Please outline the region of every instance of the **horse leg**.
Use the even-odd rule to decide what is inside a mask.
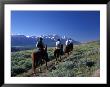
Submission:
[[[61,61],[61,50],[59,53],[59,61]]]
[[[32,64],[33,75],[34,73],[35,75],[35,64]]]
[[[39,68],[39,72],[42,72],[41,68],[42,64],[42,60],[41,58]]]
[[[57,55],[57,64],[60,60],[60,52],[58,52]]]
[[[46,65],[46,69],[48,70],[47,61],[46,59],[42,60],[44,61]]]
[[[32,69],[34,75],[35,73],[35,57],[33,52],[32,57]]]
[[[56,55],[56,60],[55,64],[59,63],[58,62],[57,56]]]
[[[69,55],[69,51],[67,54],[67,58]]]
[[[56,62],[57,60],[57,55],[55,54]]]
[[[42,72],[41,67],[41,63],[39,67],[39,72]]]
[[[44,61],[46,65],[46,69],[48,70],[47,62],[49,61],[48,57],[48,53],[46,52],[44,57]]]
[[[61,50],[60,48],[59,55],[59,61],[61,61],[61,53],[62,55]]]
[[[46,63],[46,68],[48,71],[47,61],[45,61]]]
[[[59,63],[58,62],[58,56],[56,52],[56,60],[55,64]]]
[[[58,63],[60,60],[60,55],[61,53],[59,49],[57,53]]]
[[[56,60],[55,64],[57,64],[57,52],[55,50],[54,55],[54,56]]]
[[[42,57],[40,60],[39,72],[42,72],[41,65],[42,67]]]
[[[59,57],[60,60],[58,61],[61,61],[61,54]]]

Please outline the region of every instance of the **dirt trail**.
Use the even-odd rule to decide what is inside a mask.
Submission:
[[[28,71],[18,75],[15,77],[38,77],[36,76],[41,77],[47,77],[48,72],[49,72],[56,69],[56,67],[55,66],[60,63],[66,61],[71,54],[67,57],[64,55],[62,56],[60,61],[56,64],[54,63],[56,63],[56,59],[52,59],[54,60],[48,62],[47,64],[48,66],[48,71],[46,68],[46,64],[43,64],[41,67],[41,71],[40,73],[39,68],[40,67],[36,68],[36,72],[35,76],[32,72],[32,69],[28,70]]]

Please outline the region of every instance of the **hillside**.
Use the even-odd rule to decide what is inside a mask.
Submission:
[[[92,76],[92,75],[96,70],[100,69],[100,46],[99,41],[94,41],[96,42],[90,42],[85,44],[75,45],[74,48],[73,52],[67,57],[65,56],[66,55],[62,56],[62,61],[60,62],[56,65],[55,64],[55,60],[53,54],[54,48],[48,48],[48,52],[50,60],[50,62],[48,62],[49,70],[47,70],[45,69],[45,65],[42,66],[43,73],[42,71],[42,73],[38,72],[38,68],[36,69],[36,73],[37,72],[35,76],[52,77],[88,77]],[[32,75],[31,65],[32,65],[31,57],[30,55],[35,49],[31,50],[29,50],[14,52],[12,52],[11,70],[11,74],[12,76],[23,77],[30,77],[35,75]]]

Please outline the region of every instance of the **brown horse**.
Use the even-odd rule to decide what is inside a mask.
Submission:
[[[67,45],[64,50],[64,53],[69,55],[67,56],[69,56],[70,49],[70,45]]]
[[[38,65],[40,65],[40,69],[41,71],[41,66],[43,61],[45,61],[46,63],[46,68],[48,69],[47,63],[49,61],[48,57],[47,48],[47,44],[43,51],[39,52],[32,52],[32,56],[31,54],[32,58],[32,69],[34,74],[35,74],[35,70]]]
[[[63,44],[61,44],[61,48],[60,49],[56,49],[55,47],[54,56],[56,59],[56,62],[58,62],[58,59],[57,58],[60,58],[61,61],[61,55],[63,55]]]
[[[73,50],[73,44],[72,43],[68,45],[67,45],[64,50],[64,52],[66,55],[67,53],[69,57],[69,55]]]
[[[72,53],[73,49],[73,43],[70,43],[70,50]]]

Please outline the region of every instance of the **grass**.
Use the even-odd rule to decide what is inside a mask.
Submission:
[[[97,43],[88,43],[90,44],[85,44],[78,46],[75,47],[73,52],[66,61],[59,64],[60,65],[54,66],[57,68],[54,70],[51,71],[53,72],[49,72],[48,75],[48,76],[53,77],[88,77],[92,75],[94,71],[95,71],[101,67],[99,67],[100,65],[100,57],[99,52],[100,54],[99,49],[99,44]]]
[[[56,66],[55,65],[56,69],[48,72],[47,76],[50,77],[87,77],[91,76],[91,74],[95,71],[100,68],[100,44],[97,40],[96,42],[90,42],[88,43],[75,46],[74,45],[74,49],[73,54],[72,52],[70,56],[69,56],[65,62],[61,62],[57,65]],[[35,51],[35,49],[31,50],[29,50],[14,52],[12,52],[11,57],[11,76],[15,76],[25,72],[30,69],[31,69],[32,65],[31,56],[32,51]],[[48,49],[48,53],[50,61],[54,59],[53,53],[54,51],[54,47],[52,48],[53,47],[49,48]]]
[[[35,49],[31,50],[27,50],[23,51],[13,52],[11,54],[11,76],[15,76],[21,73],[25,72],[33,67],[32,66],[31,54],[34,50],[35,51],[37,50]],[[49,48],[48,50],[49,58],[50,60],[54,59],[53,53],[54,49],[53,51],[54,48]]]

